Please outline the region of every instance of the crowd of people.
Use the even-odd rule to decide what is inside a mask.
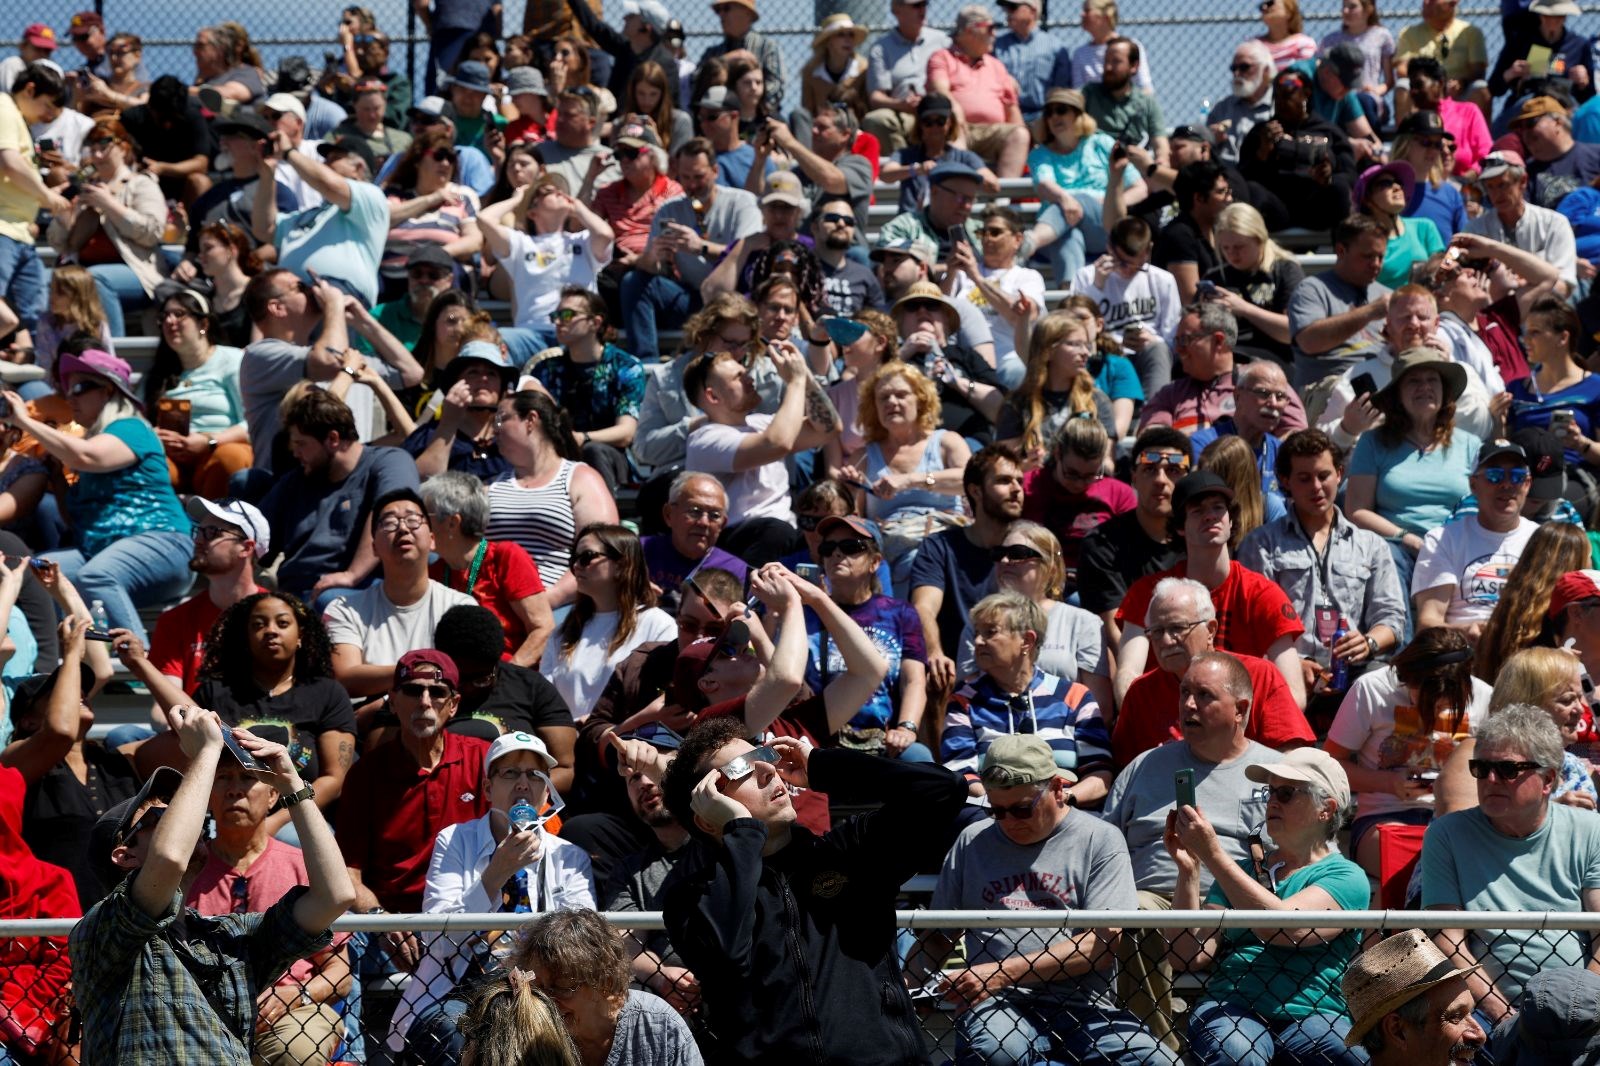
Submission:
[[[1170,126],[1150,55],[1119,29],[1116,0],[1084,0],[1080,34],[1042,24],[1039,0],[961,6],[949,31],[929,26],[926,0],[890,0],[881,35],[839,13],[823,18],[795,84],[754,0],[715,0],[721,32],[697,59],[660,0],[530,2],[518,34],[483,0],[432,0],[423,85],[398,73],[371,11],[345,7],[322,73],[295,56],[268,70],[239,22],[198,29],[193,70],[151,77],[140,38],[85,10],[64,27],[29,24],[0,74],[0,916],[82,918],[70,937],[0,940],[0,1065],[196,1062],[290,1064],[929,1062],[921,1017],[947,1010],[956,1063],[1512,1063],[1527,1040],[1571,1039],[1600,978],[1600,941],[1562,928],[1413,930],[1379,941],[1343,927],[893,929],[904,882],[931,873],[936,911],[1600,911],[1600,376],[1588,368],[1600,339],[1600,105],[1572,0],[1503,4],[1501,55],[1444,0],[1392,34],[1371,0],[1345,0],[1340,31],[1313,41],[1295,0],[1264,0],[1261,33],[1232,50],[1222,103]],[[497,930],[329,932],[340,914],[505,914]],[[95,704],[149,695],[149,721],[96,726]],[[616,933],[605,913],[660,911],[666,928]],[[898,185],[897,213],[879,225],[870,208]]]

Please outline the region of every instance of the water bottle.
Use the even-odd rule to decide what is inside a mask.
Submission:
[[[1345,659],[1337,655],[1331,655],[1332,679],[1330,685],[1330,690],[1341,692],[1346,690],[1348,686],[1348,667]],[[1337,647],[1340,642],[1347,634],[1347,629],[1342,619],[1338,624],[1330,643],[1330,650]]]
[[[1203,98],[1200,104],[1200,125],[1203,130],[1208,124],[1209,115],[1212,109],[1212,103],[1209,98]]]
[[[109,617],[102,600],[96,599],[91,602],[90,615],[92,627],[97,631],[102,633],[109,632],[110,628]]]
[[[539,820],[539,813],[532,805],[520,801],[511,807],[508,813],[509,820],[514,828],[519,832],[528,830],[535,827]]]

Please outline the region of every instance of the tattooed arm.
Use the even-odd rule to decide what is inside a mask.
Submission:
[[[320,773],[311,783],[315,791],[315,804],[324,809],[340,795],[344,779],[355,758],[355,734],[341,731],[325,731],[316,737]],[[291,819],[288,808],[281,808],[264,820],[267,831],[274,834]]]

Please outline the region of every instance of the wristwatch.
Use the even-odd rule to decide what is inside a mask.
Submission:
[[[214,436],[207,437],[207,445],[209,450],[214,451],[219,447],[219,440]]]
[[[346,365],[340,367],[340,370],[348,375],[352,380],[356,380],[360,374],[354,366]]]
[[[700,257],[708,259],[710,257],[709,244],[707,241],[703,241],[700,251]]]
[[[1369,658],[1375,659],[1379,654],[1379,645],[1376,639],[1369,635],[1366,638],[1366,642],[1369,652]]]
[[[925,486],[932,489],[936,484],[935,477],[932,473],[925,474]]]
[[[315,795],[314,790],[311,784],[304,784],[300,789],[292,793],[282,795],[281,799],[286,808],[290,808],[306,800],[314,799]]]
[[[892,728],[905,729],[915,733],[919,730],[919,724],[908,720],[903,720],[895,723]]]

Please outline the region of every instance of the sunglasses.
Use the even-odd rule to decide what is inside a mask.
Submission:
[[[1039,804],[1048,793],[1048,789],[1037,795],[1030,801],[1009,805],[990,804],[989,815],[994,821],[1002,821],[1008,817],[1020,821],[1024,821],[1032,817]]]
[[[1229,69],[1231,73],[1238,74],[1244,74],[1253,71],[1255,68],[1253,64],[1245,63],[1235,63],[1230,65]]]
[[[1189,468],[1191,461],[1189,456],[1162,452],[1155,450],[1146,450],[1136,457],[1135,466],[1139,469],[1149,472],[1159,467],[1164,467],[1170,471],[1183,471]]]
[[[1048,105],[1044,110],[1045,116],[1051,118],[1076,113],[1076,109],[1064,104]]]
[[[991,561],[996,563],[1007,562],[1019,562],[1038,561],[1043,559],[1043,554],[1032,546],[1020,545],[1003,545],[992,548],[990,552]]]
[[[231,910],[234,914],[249,912],[248,898],[250,878],[242,875],[235,878],[231,888]]]
[[[1521,485],[1528,481],[1531,475],[1529,469],[1525,467],[1492,467],[1482,470],[1481,474],[1487,483],[1493,485],[1498,485],[1508,481],[1512,485]]]
[[[1296,796],[1307,792],[1306,788],[1294,786],[1262,786],[1259,791],[1263,797],[1277,800],[1281,804],[1286,804],[1292,802]]]
[[[437,148],[429,153],[431,158],[438,162],[448,162],[454,164],[456,157],[455,153],[452,149],[444,148]]]
[[[70,35],[71,40],[76,43],[84,43],[90,40],[91,34],[79,34],[75,33]]]
[[[152,829],[164,814],[166,807],[154,806],[149,808],[117,838],[117,843],[124,843],[136,839],[139,833],[147,829]]]
[[[201,525],[194,528],[192,536],[196,542],[210,542],[223,539],[237,539],[241,541],[245,539],[238,531],[215,525]]]
[[[419,699],[426,695],[430,696],[435,702],[443,702],[454,694],[454,690],[447,685],[441,684],[434,684],[418,681],[402,682],[398,687],[398,691],[410,698]]]
[[[571,322],[580,318],[588,317],[587,313],[571,308],[562,308],[550,313],[548,317],[552,323],[559,324]]]
[[[590,550],[574,554],[572,561],[572,567],[586,569],[600,559],[609,559],[615,561],[620,557],[616,552]]]
[[[862,538],[846,538],[844,539],[830,539],[824,540],[819,544],[818,551],[819,558],[826,558],[838,551],[842,551],[847,556],[857,556],[867,553],[872,547],[870,542]]]
[[[91,381],[78,381],[69,387],[68,391],[68,395],[73,396],[80,396],[93,391],[105,391],[108,387],[99,383]]]
[[[614,157],[620,162],[626,163],[634,161],[644,153],[645,149],[633,146],[624,146],[617,148],[614,152]]]
[[[718,769],[724,778],[731,782],[737,782],[753,773],[755,763],[760,762],[766,763],[775,767],[780,759],[776,749],[769,745],[762,745],[743,755],[736,757]]]
[[[1540,764],[1526,761],[1472,759],[1468,763],[1469,774],[1476,780],[1485,780],[1490,778],[1491,774],[1496,778],[1507,783],[1513,782],[1529,771],[1542,769]]]
[[[1391,175],[1384,175],[1373,180],[1369,187],[1373,191],[1382,191],[1400,186],[1400,182]]]
[[[827,224],[840,225],[854,227],[856,219],[852,216],[838,213],[829,213],[822,215],[822,221]]]
[[[926,127],[938,127],[946,125],[950,120],[950,116],[942,114],[931,114],[919,117],[918,121],[921,126]]]

